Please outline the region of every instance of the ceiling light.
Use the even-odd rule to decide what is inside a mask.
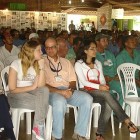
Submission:
[[[69,0],[69,4],[73,3],[71,1],[71,0]]]
[[[85,0],[81,0],[83,4],[84,1]]]

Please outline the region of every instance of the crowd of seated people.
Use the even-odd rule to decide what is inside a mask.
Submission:
[[[8,100],[11,107],[21,107],[35,110],[35,116],[32,139],[35,140],[40,139],[45,140],[44,127],[44,120],[47,115],[48,103],[49,102],[53,108],[52,140],[62,140],[63,120],[66,110],[67,103],[72,105],[78,107],[78,120],[75,126],[72,139],[77,140],[86,140],[86,135],[92,102],[97,102],[101,104],[102,108],[98,128],[96,135],[96,140],[104,140],[103,135],[105,131],[105,127],[111,114],[112,109],[118,117],[119,121],[124,121],[131,133],[137,133],[138,129],[124,112],[121,107],[123,100],[121,88],[119,79],[117,75],[117,67],[123,63],[129,62],[140,65],[140,54],[139,50],[140,42],[139,31],[132,31],[130,36],[128,31],[111,31],[103,30],[95,34],[90,31],[79,31],[73,30],[70,34],[65,30],[58,33],[57,28],[53,31],[32,29],[28,28],[26,30],[22,29],[19,31],[15,29],[7,28],[0,28],[0,61],[6,66],[10,65],[9,80],[9,86],[10,92],[8,95]],[[94,71],[89,74],[93,81],[90,81],[85,75],[84,71],[82,76],[82,69]],[[136,82],[138,91],[140,91],[140,77],[138,73],[136,75]],[[10,63],[6,63],[5,60],[10,56],[16,56]],[[77,75],[79,82],[80,90],[76,90]],[[116,96],[113,91],[116,91],[119,95],[119,100],[116,102]],[[31,84],[19,85],[24,82],[30,81]],[[42,54],[45,54],[42,60]],[[96,96],[100,94],[100,98]],[[92,75],[93,72],[96,75]]]

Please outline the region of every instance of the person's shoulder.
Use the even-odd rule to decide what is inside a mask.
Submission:
[[[12,63],[21,63],[21,59],[17,58],[19,59],[15,59]]]
[[[13,45],[13,48],[20,50],[19,49],[17,46]]]
[[[21,59],[15,59],[11,64],[11,66],[15,66],[19,67],[21,63]]]
[[[139,56],[140,56],[140,50],[138,50],[134,49],[134,53]]]
[[[78,60],[75,62],[82,63],[83,63],[83,60],[81,59],[79,60]]]
[[[76,64],[80,64],[80,66],[83,62],[84,64],[83,60],[78,60],[74,63]]]
[[[108,54],[115,57],[113,53],[108,50],[105,50],[106,54]]]
[[[5,47],[5,45],[4,45],[0,47],[0,50],[3,50]]]
[[[119,53],[116,57],[116,59],[121,58],[119,57],[125,56],[126,52],[127,53],[125,49],[124,49],[120,52]]]
[[[75,63],[74,67],[76,68],[74,69],[80,69],[86,66],[84,62],[82,61],[84,60],[77,60]]]
[[[102,63],[98,60],[96,58],[95,63],[97,66],[102,66]]]
[[[67,64],[71,64],[71,63],[68,59],[61,57],[59,57],[60,61],[62,64],[63,65]]]

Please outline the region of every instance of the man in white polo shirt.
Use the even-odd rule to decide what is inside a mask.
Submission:
[[[4,64],[5,68],[7,65],[11,65],[8,63],[11,63],[14,59],[18,58],[18,54],[20,50],[20,49],[13,45],[13,39],[10,33],[6,32],[3,34],[3,40],[4,44],[1,48],[0,46],[0,61]],[[10,57],[10,61],[9,59],[7,63],[6,61],[8,57]],[[14,57],[11,57],[12,56]]]

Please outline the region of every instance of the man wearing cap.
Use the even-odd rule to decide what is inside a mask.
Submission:
[[[114,96],[112,97],[116,98],[116,93],[115,95],[116,91],[119,95],[119,102],[122,106],[123,100],[122,93],[120,84],[117,74],[117,70],[116,61],[115,57],[110,51],[106,50],[108,46],[109,42],[108,39],[109,41],[109,36],[101,33],[98,33],[95,38],[95,40],[97,44],[97,50],[96,59],[100,61],[102,63],[103,71],[105,78],[106,81],[110,88],[110,93]],[[114,92],[115,90],[115,94]]]
[[[36,33],[31,33],[29,36],[29,40],[34,38],[38,39],[36,38],[39,38],[38,34]]]
[[[36,39],[38,39],[40,41],[39,35],[36,33],[31,33],[29,36],[29,40]],[[45,47],[43,43],[41,46],[41,50],[43,54],[46,54]]]
[[[2,37],[4,44],[1,48],[0,46],[0,60],[5,66],[5,67],[9,65],[10,65],[11,62],[17,58],[18,58],[18,54],[20,50],[20,49],[13,45],[13,39],[10,33],[11,32],[5,32]],[[8,57],[10,57],[10,60],[8,60]]]
[[[131,63],[136,64],[140,66],[140,55],[139,51],[136,50],[137,44],[135,37],[131,35],[129,35],[125,37],[124,41],[124,45],[125,47],[116,58],[117,66],[121,65],[119,64],[127,63]],[[135,76],[136,80],[137,88],[139,96],[140,96],[140,75],[137,71],[136,74],[136,78]]]

